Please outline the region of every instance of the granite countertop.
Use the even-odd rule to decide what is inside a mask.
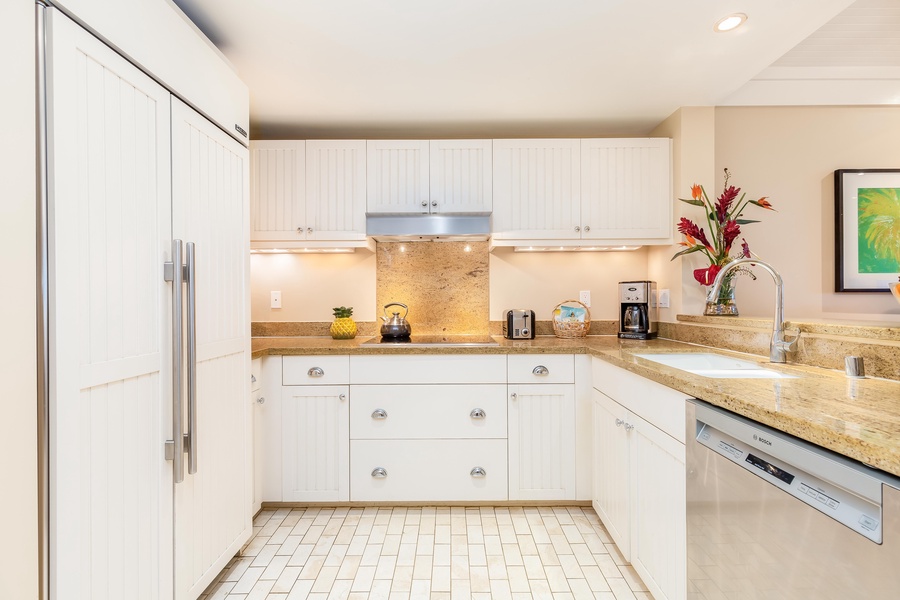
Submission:
[[[252,338],[253,357],[269,355],[349,354],[366,355],[441,354],[520,354],[565,353],[588,354],[657,382],[892,474],[900,477],[900,382],[875,378],[849,379],[842,372],[800,365],[771,365],[766,358],[662,339],[646,341],[620,340],[614,336],[590,336],[578,339],[562,339],[543,335],[533,340],[509,340],[497,338],[498,346],[476,347],[400,347],[362,344],[370,338],[337,341],[326,337]],[[692,374],[634,356],[641,353],[690,352],[711,352],[756,361],[769,368],[800,376],[794,379],[715,379]]]

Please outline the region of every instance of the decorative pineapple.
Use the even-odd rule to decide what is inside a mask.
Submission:
[[[335,319],[330,328],[330,332],[333,339],[352,339],[356,337],[358,331],[356,322],[352,318],[353,307],[343,307],[333,307],[333,311]]]

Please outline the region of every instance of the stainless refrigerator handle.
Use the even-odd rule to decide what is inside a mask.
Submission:
[[[197,474],[197,456],[198,452],[197,435],[198,424],[197,407],[197,369],[196,338],[196,269],[195,244],[189,241],[186,245],[187,316],[187,368],[188,422],[187,450],[188,454],[188,474]]]
[[[173,398],[172,409],[172,439],[167,441],[165,445],[165,459],[173,461],[173,475],[174,483],[181,483],[184,479],[184,467],[183,463],[184,441],[182,417],[183,413],[182,384],[183,374],[182,369],[183,359],[182,350],[183,294],[182,289],[184,272],[182,266],[182,241],[175,239],[172,243],[172,261],[165,263],[165,280],[172,282],[172,391]]]

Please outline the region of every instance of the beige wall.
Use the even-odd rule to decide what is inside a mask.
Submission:
[[[715,109],[715,153],[716,179],[704,183],[708,191],[713,184],[717,193],[722,190],[720,174],[726,166],[732,173],[732,183],[753,196],[768,196],[778,212],[756,211],[745,213],[746,218],[760,218],[762,222],[744,227],[744,232],[751,248],[780,272],[785,280],[785,312],[788,319],[854,320],[883,322],[896,325],[900,320],[900,306],[889,293],[834,293],[834,210],[833,171],[842,168],[900,168],[900,107],[775,107],[741,108],[721,107]],[[767,274],[761,273],[757,282],[742,277],[737,284],[737,301],[742,315],[771,317],[773,310],[773,282]]]
[[[0,2],[0,20],[6,29],[0,39],[0,55],[4,56],[4,90],[0,97],[0,114],[4,115],[3,142],[0,146],[0,179],[3,183],[0,198],[0,254],[3,258],[4,293],[0,297],[0,374],[4,383],[4,392],[0,404],[0,435],[5,449],[0,455],[0,478],[3,482],[3,490],[0,494],[0,598],[22,600],[38,598],[37,462],[35,312],[35,163],[34,142],[35,82],[33,57],[35,44],[34,3],[22,0]]]
[[[515,253],[509,248],[497,248],[490,254],[490,320],[501,320],[504,310],[511,308],[532,308],[539,319],[547,320],[556,304],[568,299],[578,299],[579,290],[592,291],[592,315],[594,319],[615,319],[617,314],[616,285],[618,281],[647,278],[647,249],[630,252],[538,253]],[[333,306],[354,306],[354,317],[361,321],[373,321],[376,317],[375,277],[376,271],[375,255],[366,251],[345,255],[253,254],[251,261],[251,297],[253,321],[331,321]],[[282,291],[283,309],[269,309],[270,290]]]
[[[675,224],[681,216],[696,217],[697,209],[679,201],[678,197],[689,198],[691,184],[714,179],[714,162],[715,110],[711,107],[682,107],[652,131],[651,136],[669,137],[673,139],[673,234],[676,245],[650,247],[648,257],[648,278],[657,282],[660,289],[667,288],[671,291],[670,309],[660,308],[660,321],[674,322],[677,314],[700,314],[705,304],[704,290],[692,277],[692,270],[701,266],[702,260],[695,256],[682,257],[672,261],[672,257],[681,247],[677,245],[682,236],[675,230]]]

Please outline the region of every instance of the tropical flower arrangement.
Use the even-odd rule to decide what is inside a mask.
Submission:
[[[741,189],[729,184],[731,173],[725,168],[723,192],[714,202],[710,200],[703,186],[694,183],[691,188],[691,199],[679,199],[688,204],[700,207],[704,210],[709,237],[704,229],[689,219],[682,217],[678,224],[678,230],[685,238],[679,245],[686,247],[674,255],[672,259],[688,254],[699,252],[705,254],[710,263],[708,267],[694,270],[693,276],[701,284],[707,286],[712,285],[719,271],[731,261],[740,258],[750,258],[752,254],[748,242],[741,235],[741,226],[759,222],[760,221],[742,218],[744,211],[750,204],[767,210],[775,210],[766,197],[755,199],[747,199],[746,193],[741,194]],[[729,298],[733,304],[733,276],[742,273],[755,278],[749,269],[738,268],[731,272],[724,281],[719,296],[721,302]],[[741,241],[739,250],[732,256],[732,250],[739,237]],[[711,313],[708,309],[707,314],[729,314],[727,313]],[[731,314],[738,314],[735,309]]]

